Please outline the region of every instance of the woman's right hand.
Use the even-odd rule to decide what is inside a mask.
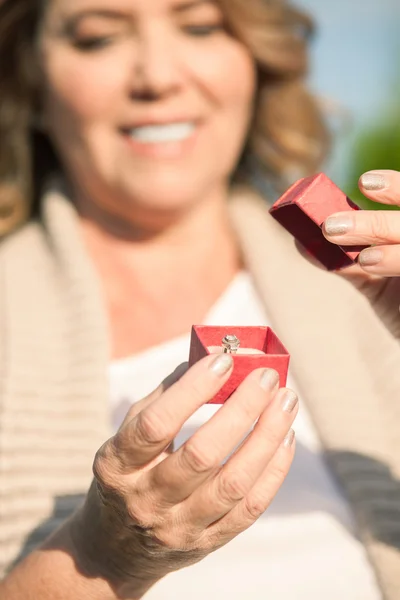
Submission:
[[[214,416],[196,431],[186,443],[173,453],[166,450],[189,417],[216,394],[229,377],[232,367],[232,358],[226,354],[209,356],[196,364],[166,390],[156,392],[139,406],[134,405],[117,434],[103,445],[96,455],[94,466],[95,478],[82,511],[76,516],[73,529],[78,552],[84,567],[94,575],[106,578],[123,597],[140,597],[158,580],[168,573],[196,562],[228,542],[251,525],[266,510],[288,473],[294,450],[294,433],[290,428],[297,413],[297,398],[292,391],[278,388],[278,374],[272,370],[257,370],[252,372]],[[239,444],[239,448],[223,463]],[[254,428],[241,443],[256,421]]]

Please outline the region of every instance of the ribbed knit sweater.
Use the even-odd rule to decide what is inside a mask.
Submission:
[[[43,215],[0,243],[0,572],[4,572],[12,563],[39,543],[66,518],[81,500],[90,483],[92,461],[97,448],[110,436],[107,373],[109,359],[108,324],[98,281],[81,239],[74,207],[59,189],[51,189],[43,199]],[[396,335],[385,326],[364,296],[339,276],[316,269],[297,253],[291,237],[272,220],[263,201],[251,192],[242,190],[231,197],[230,206],[232,220],[247,267],[251,273],[276,331],[291,353],[291,369],[321,437],[329,463],[353,509],[365,545],[386,600],[400,600],[400,348]],[[398,313],[400,295],[392,302]]]

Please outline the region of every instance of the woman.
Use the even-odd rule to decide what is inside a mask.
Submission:
[[[283,190],[295,173],[314,173],[327,149],[327,137],[314,103],[302,86],[309,21],[280,1],[90,0],[4,0],[0,10],[1,92],[0,122],[1,210],[1,462],[1,567],[10,572],[0,586],[1,598],[199,598],[205,595],[260,598],[395,599],[400,592],[399,436],[396,408],[400,390],[398,334],[399,221],[393,213],[338,215],[327,221],[324,234],[333,242],[378,245],[361,253],[360,264],[341,278],[317,269],[298,254],[289,236],[271,221],[263,201],[249,185],[250,165],[259,164]],[[296,393],[279,389],[275,371],[254,371],[219,412],[205,406],[230,375],[230,356],[207,358],[186,372],[181,368],[150,396],[137,403],[173,366],[187,357],[187,333],[193,323],[203,321],[216,324],[272,324],[291,352],[293,384],[304,401],[299,413]],[[369,197],[385,203],[400,203],[399,174],[385,173],[364,175],[361,188]],[[294,451],[292,424],[295,418],[299,449],[291,474],[286,478]],[[87,494],[94,455],[94,480]],[[285,479],[279,495],[264,514]]]

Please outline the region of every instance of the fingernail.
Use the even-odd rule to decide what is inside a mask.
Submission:
[[[274,389],[278,385],[279,381],[279,375],[276,370],[270,369],[265,369],[261,375],[260,382],[260,386],[266,391],[270,391]]]
[[[298,397],[297,396],[293,391],[289,390],[287,390],[284,394],[282,400],[282,407],[283,411],[288,413],[292,413],[297,405],[298,401]]]
[[[361,266],[374,266],[380,263],[383,258],[383,253],[381,249],[375,248],[369,248],[361,252],[359,256],[358,261]]]
[[[233,364],[233,357],[229,354],[221,354],[212,362],[209,368],[215,374],[219,376],[223,376],[232,368]]]
[[[289,448],[293,445],[295,438],[295,431],[292,429],[290,429],[290,430],[286,437],[284,438],[283,445],[285,448]]]
[[[363,188],[369,191],[378,191],[384,189],[389,186],[389,184],[385,177],[383,173],[371,171],[366,173],[361,176],[360,181]]]
[[[325,221],[324,226],[325,232],[330,236],[343,235],[351,231],[354,227],[354,221],[352,217],[344,215],[342,216],[334,216],[330,217]]]

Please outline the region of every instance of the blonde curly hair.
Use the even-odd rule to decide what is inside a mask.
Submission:
[[[227,26],[230,32],[247,46],[254,57],[258,71],[258,87],[252,124],[240,163],[234,177],[249,180],[254,164],[265,173],[266,178],[278,189],[286,187],[296,177],[311,174],[317,170],[326,154],[329,146],[329,136],[317,102],[304,86],[304,79],[308,64],[308,39],[313,30],[313,24],[309,17],[291,6],[284,0],[219,0],[226,17]],[[47,0],[0,0],[0,56],[4,58],[0,62],[0,237],[10,233],[33,216],[40,207],[41,190],[49,172],[60,167],[56,154],[47,136],[33,128],[34,116],[38,113],[40,96],[39,65],[35,63],[35,43]]]

